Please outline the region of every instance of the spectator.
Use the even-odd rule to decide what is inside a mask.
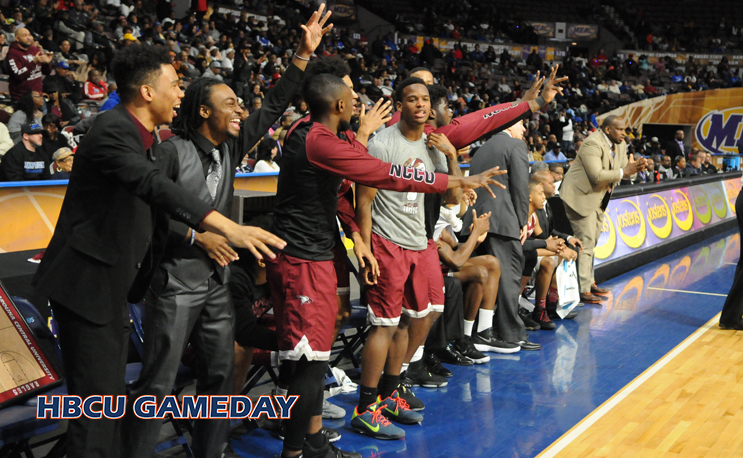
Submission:
[[[73,103],[78,103],[82,97],[82,88],[80,84],[75,78],[68,61],[59,61],[56,66],[56,74],[45,77],[42,87],[47,88],[49,83],[53,85],[63,98],[69,99]],[[44,90],[45,94],[49,92],[48,90]]]
[[[213,60],[207,69],[202,76],[204,77],[213,78],[223,82],[223,78],[221,75],[222,70],[222,66],[221,62],[217,60]]]
[[[46,114],[42,119],[42,126],[44,130],[43,135],[42,151],[46,154],[47,157],[51,157],[55,151],[63,147],[69,147],[67,140],[59,131],[59,125],[60,121],[59,117],[54,114]]]
[[[259,144],[257,150],[257,159],[254,168],[254,172],[258,173],[273,172],[277,172],[280,170],[274,159],[278,153],[278,146],[277,141],[271,138],[263,138]]]
[[[676,131],[674,139],[667,144],[666,150],[668,154],[672,158],[679,156],[685,156],[684,135],[684,131],[680,129]]]
[[[109,97],[103,104],[100,108],[101,112],[109,110],[113,108],[120,103],[120,97],[117,90],[114,90],[109,96]]]
[[[555,141],[551,141],[553,142],[548,143],[547,147],[549,150],[544,156],[544,161],[557,161],[566,162],[567,158],[560,150],[560,145]]]
[[[544,145],[543,143],[539,143],[535,145],[534,150],[532,153],[533,161],[544,161]]]
[[[48,114],[55,114],[62,121],[61,126],[65,126],[68,122],[75,122],[79,121],[80,115],[78,114],[77,107],[73,104],[71,100],[62,97],[54,81],[49,81],[47,77],[44,82],[44,98],[46,101],[46,109]]]
[[[49,168],[50,162],[48,156],[43,152],[41,148],[43,140],[43,128],[37,124],[24,125],[22,129],[22,140],[8,150],[0,164],[0,181],[23,181],[48,179],[50,175]]]
[[[83,94],[84,98],[98,101],[102,101],[107,97],[109,84],[101,79],[100,74],[97,69],[91,69],[88,74],[88,78],[83,87]]]
[[[712,162],[712,154],[703,152],[698,154],[704,154],[704,160],[702,165],[702,169],[704,174],[713,174],[718,173],[718,170]]]
[[[58,66],[62,62],[66,62],[68,66],[66,68],[74,72],[81,65],[87,61],[87,55],[85,58],[75,53],[71,52],[70,40],[65,39],[60,42],[59,49],[55,54],[52,62]]]
[[[73,164],[74,158],[74,152],[68,147],[62,147],[53,153],[52,160],[55,166],[55,170],[51,178],[57,180],[69,179]]]
[[[673,159],[674,165],[673,170],[674,178],[686,178],[686,160],[684,156],[678,156]]]
[[[671,180],[677,178],[677,176],[673,169],[671,157],[667,155],[663,155],[658,170],[661,176],[661,180],[664,181]]]
[[[282,132],[287,132],[291,126],[294,120],[293,116],[290,114],[284,114],[280,119],[280,126],[276,129],[272,135],[273,139],[278,141],[280,136]]]
[[[40,94],[42,90],[42,77],[51,73],[51,65],[52,53],[44,51],[33,45],[34,39],[27,28],[18,28],[15,33],[15,41],[10,46],[6,60],[6,65],[10,73],[9,78],[9,90],[12,101],[18,101],[26,91],[35,91]]]
[[[564,167],[562,163],[549,163],[548,166],[550,172],[553,178],[554,185],[556,189],[555,195],[559,195],[559,189],[564,176]]]
[[[7,152],[7,151],[13,147],[14,143],[11,137],[7,127],[4,123],[0,123],[0,162],[3,157]]]
[[[700,158],[700,154],[702,155],[705,153],[700,153],[698,154],[693,154],[689,159],[689,161],[684,170],[685,177],[694,177],[702,175],[702,169],[701,167],[703,159]]]
[[[17,143],[21,140],[23,126],[27,125],[30,123],[40,125],[43,114],[42,108],[44,104],[44,100],[40,93],[34,90],[25,92],[17,103],[17,109],[13,114],[8,122],[8,129],[13,140]]]

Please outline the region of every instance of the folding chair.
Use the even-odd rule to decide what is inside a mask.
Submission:
[[[330,353],[337,353],[336,357],[329,364],[330,368],[335,367],[345,358],[349,359],[356,369],[360,368],[360,362],[358,354],[362,345],[364,344],[370,327],[367,323],[367,308],[361,304],[359,299],[355,299],[350,302],[351,308],[351,315],[348,322],[340,331],[336,341],[341,343],[339,350],[334,350]],[[347,257],[347,263],[350,274],[351,272],[358,282],[358,271],[349,258]],[[346,332],[352,329],[356,331],[354,335],[346,335]]]

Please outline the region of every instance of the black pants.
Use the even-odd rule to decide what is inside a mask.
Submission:
[[[520,290],[520,283],[525,260],[520,240],[489,233],[483,244],[477,250],[494,256],[499,260],[501,267],[501,273],[494,320],[494,324],[501,337],[508,342],[514,342],[526,340],[527,336],[523,322],[518,314]]]
[[[107,324],[99,325],[89,321],[54,301],[50,301],[57,326],[63,361],[68,393],[83,398],[93,395],[109,395],[116,396],[125,395],[125,376],[129,334],[129,316],[126,304],[122,303],[120,316]],[[67,432],[67,458],[118,458],[120,454],[121,421],[111,419],[90,419],[82,417],[69,420]]]
[[[743,243],[741,243],[741,256],[735,271],[734,280],[723,307],[720,319],[720,324],[730,326],[740,323],[743,312]],[[735,205],[737,220],[740,232],[743,234],[743,193],[739,193]]]
[[[434,323],[428,334],[425,345],[426,351],[432,351],[444,349],[448,343],[462,338],[464,334],[463,293],[461,281],[451,276],[444,276],[445,294],[444,312]]]
[[[231,395],[233,390],[234,352],[234,314],[228,286],[220,285],[211,277],[196,289],[186,291],[171,275],[165,288],[157,297],[151,289],[148,293],[144,324],[144,351],[142,372],[130,395],[131,402],[139,396],[154,395],[160,402],[165,395],[171,394],[184,349],[189,342],[195,350],[197,361],[195,369],[197,380],[196,395]],[[153,456],[163,420],[138,418],[129,412],[124,423],[125,456],[143,458]],[[229,424],[228,419],[196,419],[194,423],[192,446],[195,458],[220,457],[226,444]]]

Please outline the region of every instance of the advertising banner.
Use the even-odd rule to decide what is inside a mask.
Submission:
[[[533,27],[535,32],[539,36],[544,37],[555,38],[555,22],[541,22],[527,21]]]
[[[628,127],[638,128],[641,134],[645,123],[659,124],[693,125],[692,145],[715,154],[738,154],[743,132],[743,88],[729,88],[667,95],[652,98],[629,104],[599,116],[600,120],[609,115],[621,116],[626,122]],[[661,139],[662,143],[671,139]]]
[[[741,187],[741,180],[737,178],[727,180],[633,196],[611,200],[605,213],[602,232],[594,252],[596,265],[619,258],[697,230],[735,217],[734,204]]]
[[[598,38],[598,32],[599,28],[595,25],[585,24],[569,24],[567,31],[567,36],[572,39],[583,40],[594,40]]]

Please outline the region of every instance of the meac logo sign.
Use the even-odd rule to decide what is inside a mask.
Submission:
[[[695,130],[696,139],[704,149],[712,153],[721,154],[738,152],[738,143],[741,138],[741,131],[743,128],[743,107],[735,107],[719,111],[712,111],[705,115],[697,124]]]

